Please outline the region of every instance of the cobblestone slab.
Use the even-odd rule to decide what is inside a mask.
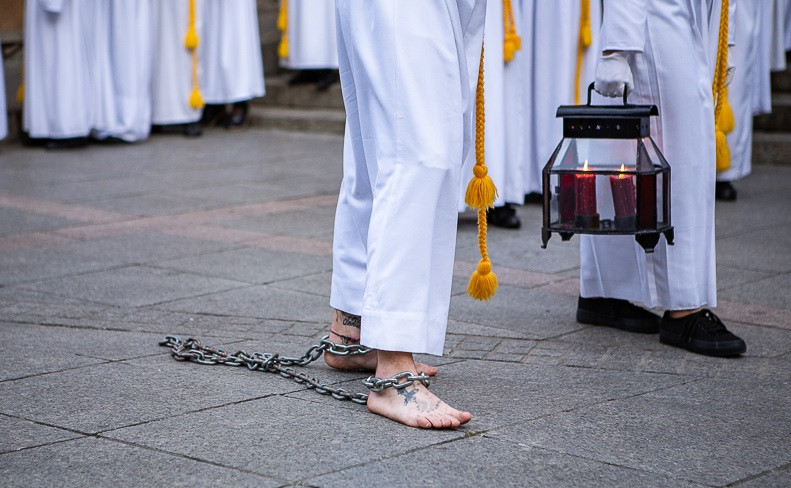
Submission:
[[[3,434],[0,438],[0,466],[2,463],[2,454],[48,444],[81,437],[80,435],[67,431],[4,415],[0,415],[0,430]]]

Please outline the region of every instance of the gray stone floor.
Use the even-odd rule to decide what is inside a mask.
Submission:
[[[449,402],[475,414],[471,423],[455,431],[430,432],[407,428],[368,413],[364,406],[333,400],[272,374],[175,362],[157,343],[167,334],[196,337],[224,348],[299,354],[323,335],[327,325],[333,213],[340,179],[341,137],[251,130],[237,134],[211,130],[196,140],[161,135],[139,145],[94,145],[82,150],[51,152],[6,143],[0,146],[0,336],[4,345],[0,384],[0,474],[3,486],[215,486],[223,484],[246,486],[482,486],[790,486],[791,474],[791,167],[756,166],[752,176],[738,183],[739,201],[716,205],[720,317],[749,343],[747,355],[738,359],[707,358],[661,345],[657,338],[576,324],[574,317],[578,284],[578,238],[563,244],[555,236],[546,250],[540,249],[540,208],[519,207],[524,226],[518,231],[491,229],[489,246],[502,287],[490,303],[476,303],[464,294],[467,276],[477,259],[473,215],[460,217],[454,292],[444,358],[421,358],[442,367],[431,388]],[[363,374],[332,371],[321,363],[306,368],[323,381],[361,392]]]

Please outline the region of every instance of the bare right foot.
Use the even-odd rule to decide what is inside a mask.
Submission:
[[[367,406],[370,411],[409,426],[429,429],[430,428],[440,429],[455,428],[470,421],[472,417],[469,412],[461,411],[449,406],[420,383],[416,382],[404,389],[387,388],[378,393],[372,392],[368,396]],[[379,363],[376,370],[378,378],[387,378],[404,371],[409,371],[414,373],[417,369],[410,353],[383,351],[379,351]]]

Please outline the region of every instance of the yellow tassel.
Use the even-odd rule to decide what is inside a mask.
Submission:
[[[492,271],[492,267],[488,258],[482,258],[479,262],[477,268],[473,273],[470,278],[467,290],[468,294],[475,299],[485,301],[487,301],[496,294],[495,293],[499,286],[496,274]]]
[[[506,63],[511,61],[514,59],[516,51],[521,50],[521,40],[516,31],[516,26],[514,18],[511,0],[503,0],[504,28],[504,43],[503,47],[504,51],[504,60]]]
[[[189,50],[197,49],[199,41],[197,33],[194,26],[192,24],[188,29],[185,38],[185,47]]]
[[[189,102],[190,106],[194,109],[199,109],[204,107],[205,105],[202,95],[199,89],[196,86],[192,91],[189,98]]]
[[[731,165],[731,158],[729,146],[728,146],[726,137],[723,131],[717,129],[716,134],[716,171],[719,172],[728,170]]]
[[[587,50],[592,43],[592,34],[590,22],[590,0],[581,0],[580,7],[580,17],[575,77],[574,100],[578,106],[581,102],[581,80],[584,55]]]
[[[285,60],[289,55],[288,26],[288,21],[287,8],[288,0],[281,0],[280,7],[276,24],[277,28],[282,33],[280,42],[278,46],[278,57]]]
[[[467,205],[478,210],[478,242],[481,259],[476,270],[471,276],[467,291],[469,295],[478,300],[487,300],[493,296],[498,286],[497,277],[492,271],[486,243],[487,227],[486,215],[488,208],[492,207],[497,194],[496,188],[485,165],[485,111],[484,88],[484,50],[482,45],[476,92],[476,118],[475,122],[476,138],[475,144],[476,156],[476,163],[473,169],[474,175],[468,186],[465,198]]]
[[[20,83],[16,95],[17,100],[20,104],[24,102],[25,91],[25,87],[24,83]]]
[[[722,105],[719,117],[716,124],[726,135],[731,133],[735,128],[735,119],[731,105],[729,103],[727,96],[727,89],[722,104]]]

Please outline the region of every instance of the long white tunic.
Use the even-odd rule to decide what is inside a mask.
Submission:
[[[559,105],[575,104],[575,86],[578,49],[580,13],[580,0],[553,0],[549,1],[533,1],[532,13],[529,8],[524,10],[524,14],[533,16],[526,19],[527,33],[532,35],[532,42],[528,42],[528,48],[532,48],[531,81],[532,89],[529,112],[532,116],[526,150],[527,158],[524,170],[525,192],[541,192],[541,171],[562,137],[562,121],[554,116]],[[601,21],[601,10],[599,1],[590,1],[592,44],[585,52],[580,83],[580,100],[585,103],[588,85],[594,80],[595,64],[598,54],[598,27]]]
[[[8,135],[7,118],[7,113],[5,95],[5,89],[4,74],[2,57],[0,55],[0,140],[4,139]]]
[[[133,3],[126,0],[107,0],[96,3],[92,45],[94,50],[93,67],[93,136],[99,139],[114,137],[130,142],[146,139],[149,135],[151,123],[151,65],[152,61],[151,28],[151,0],[137,0]]]
[[[23,112],[23,127],[31,137],[59,139],[88,136],[92,124],[91,73],[90,62],[91,58],[90,33],[94,2],[87,0],[28,0],[26,4],[25,35],[25,96]]]
[[[188,0],[153,0],[152,38],[154,49],[152,68],[152,123],[165,125],[170,124],[180,124],[194,122],[200,119],[201,109],[192,108],[188,101],[193,89],[192,68],[192,54],[184,45],[188,24]],[[201,43],[203,38],[201,7],[203,0],[196,0],[196,29]],[[198,61],[198,77],[200,81],[203,76],[203,63]]]
[[[264,74],[261,53],[261,44],[258,23],[256,0],[202,0],[203,34],[199,48],[199,58],[203,66],[203,77],[201,81],[201,88],[205,102],[209,104],[222,104],[248,100],[265,95]]]
[[[457,207],[462,163],[472,151],[473,103],[485,10],[485,0],[445,0],[427,1],[379,0],[368,2],[337,0],[340,75],[347,116],[343,177],[336,215],[333,256],[331,307],[362,316],[361,344],[391,351],[442,354],[450,297],[457,222]]]
[[[338,56],[335,11],[335,2],[330,0],[283,0],[288,1],[287,10],[287,29],[289,45],[288,57],[280,60],[281,66],[291,69],[338,69]]]
[[[581,296],[586,297],[607,297],[624,299],[670,310],[692,309],[705,305],[716,307],[716,283],[714,229],[714,190],[715,168],[714,129],[708,46],[709,35],[706,0],[606,0],[601,48],[636,52],[630,58],[635,88],[629,99],[632,103],[657,104],[660,116],[652,121],[652,134],[671,166],[672,196],[672,223],[675,228],[675,246],[669,246],[661,239],[653,254],[646,254],[631,236],[581,236]]]

